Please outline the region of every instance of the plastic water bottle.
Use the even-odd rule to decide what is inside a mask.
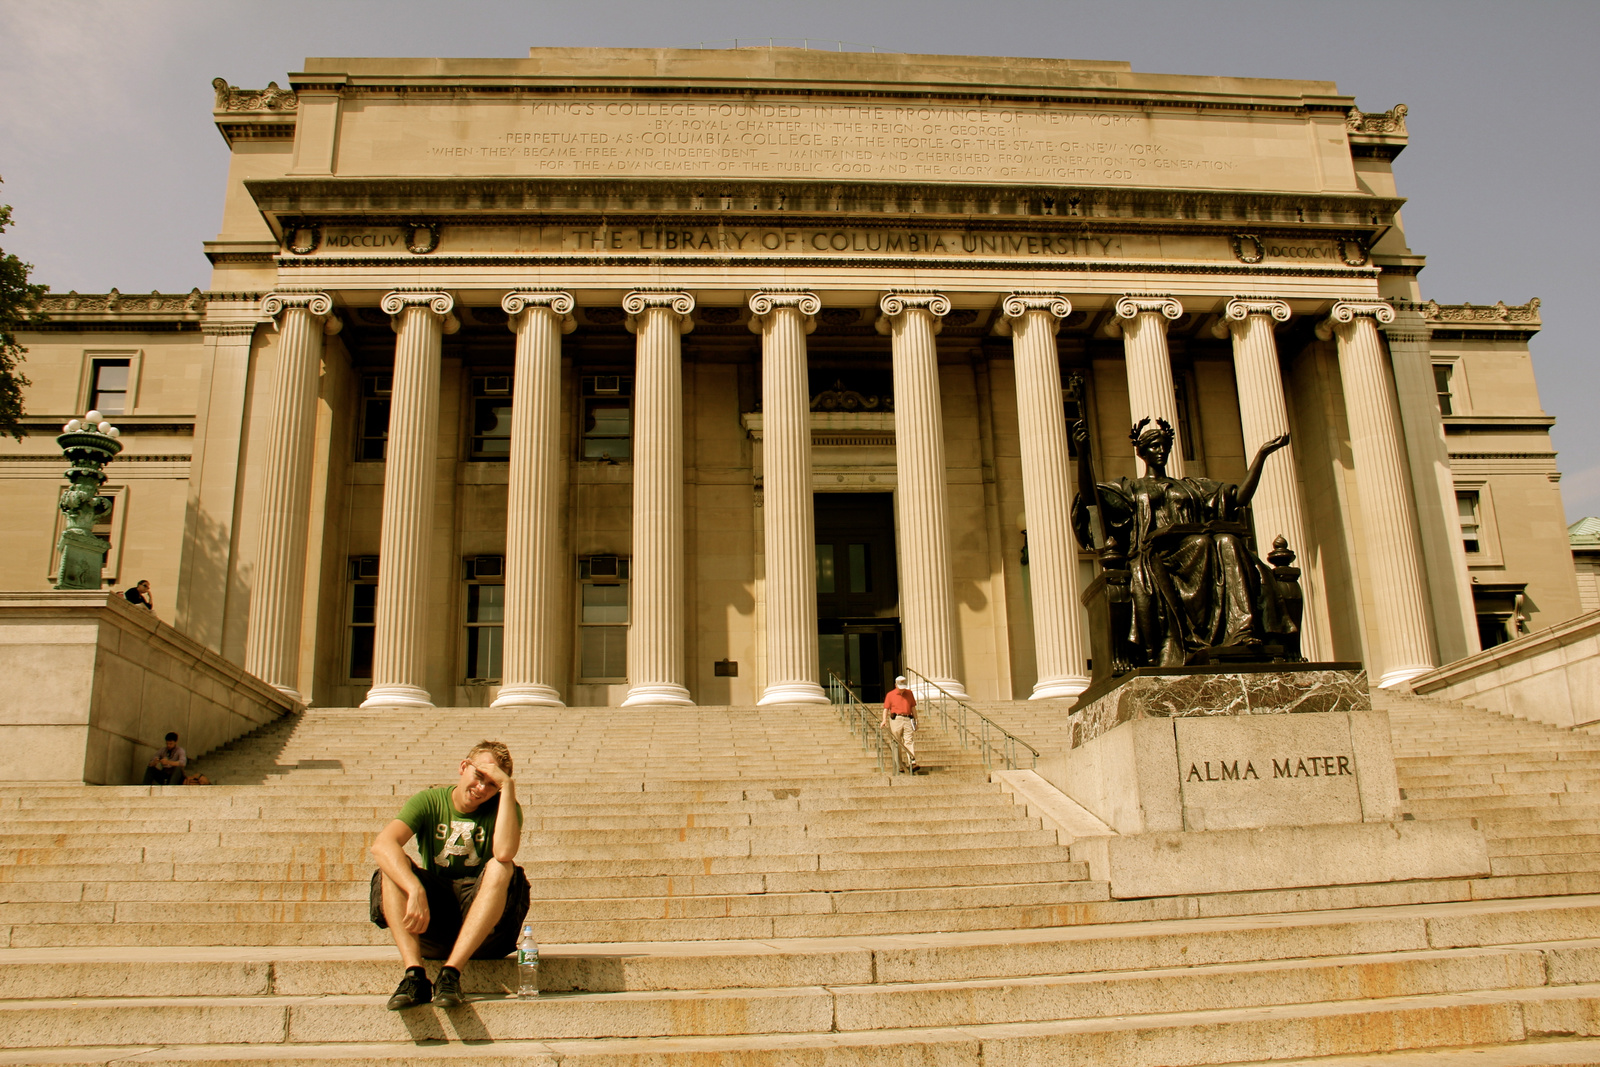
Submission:
[[[539,952],[531,924],[524,924],[517,948],[518,973],[519,979],[518,998],[525,999],[539,996],[538,968]]]

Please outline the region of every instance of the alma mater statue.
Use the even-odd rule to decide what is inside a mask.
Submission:
[[[1238,485],[1206,479],[1169,477],[1166,470],[1175,432],[1164,420],[1144,418],[1129,433],[1146,468],[1144,476],[1100,483],[1095,477],[1087,425],[1079,419],[1070,430],[1078,456],[1078,492],[1073,503],[1072,523],[1080,545],[1093,550],[1090,507],[1097,513],[1103,544],[1098,548],[1103,574],[1085,595],[1095,633],[1095,678],[1121,674],[1135,667],[1176,666],[1231,661],[1256,662],[1299,660],[1300,575],[1282,538],[1277,538],[1269,567],[1251,551],[1248,507],[1268,457],[1289,442],[1288,434],[1266,442],[1254,457],[1244,481]],[[1109,671],[1101,666],[1109,653]]]

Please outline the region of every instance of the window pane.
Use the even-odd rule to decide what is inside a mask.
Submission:
[[[467,629],[467,649],[468,677],[475,679],[489,679],[501,677],[501,655],[503,631],[500,626],[475,626]]]
[[[502,622],[504,617],[504,585],[468,585],[468,598],[467,621],[471,623]]]
[[[127,361],[117,363],[105,362],[96,364],[95,387],[100,390],[126,391],[129,381],[130,368]]]
[[[817,588],[819,594],[831,594],[835,592],[835,569],[834,546],[830,544],[816,544],[816,570]]]
[[[591,436],[618,437],[628,436],[630,431],[629,405],[625,402],[589,401],[586,423],[586,434]]]
[[[366,679],[372,677],[372,666],[375,628],[368,626],[356,626],[351,628],[350,637],[350,660],[349,677],[355,679]]]
[[[848,592],[853,593],[864,593],[871,591],[870,558],[865,544],[849,544],[848,549]]]
[[[1447,364],[1435,364],[1433,368],[1437,396],[1441,415],[1453,415],[1453,404],[1451,380],[1453,368]]]
[[[587,679],[626,678],[626,628],[618,626],[583,627],[580,631],[580,675]]]
[[[487,399],[479,399],[474,402],[474,433],[473,450],[475,454],[509,455],[512,408],[510,401],[503,398]]]
[[[582,608],[581,621],[586,624],[624,624],[628,623],[627,587],[620,584],[584,584],[582,588]]]
[[[361,438],[358,450],[358,459],[366,461],[382,461],[385,457],[385,446],[390,413],[390,399],[386,397],[368,397],[363,400]]]
[[[351,623],[372,625],[375,621],[375,607],[377,586],[373,584],[357,584],[352,587],[352,600]]]

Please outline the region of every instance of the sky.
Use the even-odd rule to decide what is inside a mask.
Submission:
[[[1600,121],[1600,3],[1550,0],[1125,0],[1091,3],[1074,0],[789,0],[587,0],[568,3],[498,0],[275,0],[270,4],[212,0],[0,0],[0,202],[14,205],[13,223],[0,245],[34,265],[34,278],[59,291],[186,291],[209,283],[201,243],[219,230],[228,152],[211,119],[214,76],[248,89],[283,84],[307,55],[521,57],[529,46],[726,47],[736,38],[804,38],[897,52],[1124,60],[1142,72],[1333,80],[1367,112],[1407,103],[1410,145],[1395,163],[1409,245],[1429,260],[1420,278],[1425,296],[1444,303],[1542,300],[1543,331],[1531,343],[1544,409],[1558,418],[1554,436],[1568,520],[1600,512],[1600,394],[1584,323],[1600,303],[1595,264],[1600,245]]]

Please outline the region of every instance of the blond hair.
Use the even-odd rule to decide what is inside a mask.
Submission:
[[[483,740],[473,747],[465,757],[469,761],[480,752],[486,752],[490,753],[501,770],[508,776],[513,776],[513,759],[508,748],[503,742],[492,740]]]

